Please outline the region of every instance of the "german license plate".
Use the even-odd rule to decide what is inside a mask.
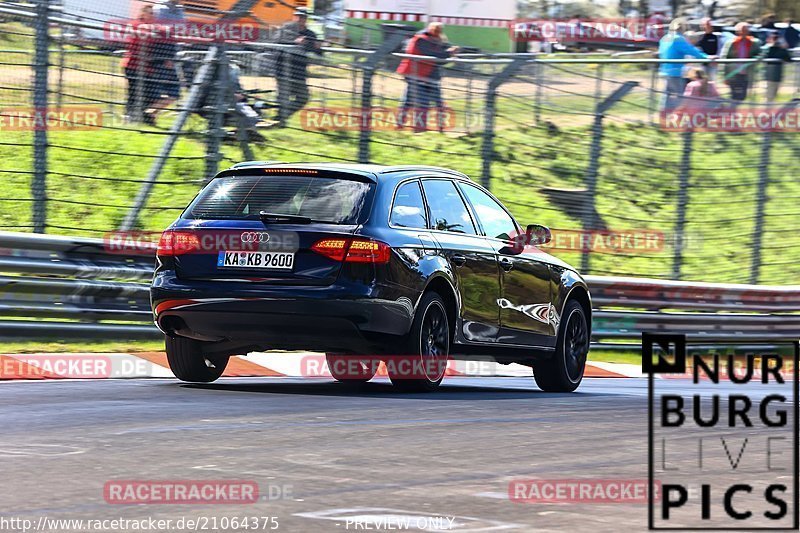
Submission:
[[[217,264],[218,268],[239,268],[258,269],[281,270],[292,270],[294,262],[294,253],[278,252],[248,251],[219,251]]]

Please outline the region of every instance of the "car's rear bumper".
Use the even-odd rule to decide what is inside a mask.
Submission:
[[[228,340],[277,349],[302,349],[324,351],[342,351],[371,352],[387,342],[387,336],[400,336],[409,332],[413,315],[414,295],[400,295],[395,288],[380,290],[374,286],[351,285],[311,286],[259,286],[207,281],[183,281],[169,275],[158,274],[150,292],[156,325],[167,334],[175,334],[213,341]]]

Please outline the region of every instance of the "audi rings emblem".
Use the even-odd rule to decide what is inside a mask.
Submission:
[[[270,237],[267,232],[243,232],[241,235],[241,241],[244,243],[265,243],[269,241]]]

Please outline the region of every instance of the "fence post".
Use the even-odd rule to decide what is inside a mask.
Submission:
[[[693,130],[687,130],[683,135],[683,147],[682,156],[679,173],[679,187],[677,199],[677,207],[676,222],[673,241],[673,260],[672,279],[677,280],[681,279],[681,272],[683,256],[683,250],[686,242],[685,235],[685,228],[689,181],[691,164],[691,156],[693,148]]]
[[[651,78],[650,76],[650,88],[648,100],[648,121],[651,125],[653,122],[653,115],[655,111],[657,103],[657,82],[658,78],[659,64],[652,64]]]
[[[535,126],[539,126],[541,123],[542,95],[542,91],[545,65],[534,60],[535,75],[536,83],[534,110],[534,122]]]
[[[36,115],[44,115],[48,104],[48,62],[49,44],[49,0],[37,0],[36,4],[35,37],[34,82],[33,106]],[[33,218],[34,233],[44,233],[46,226],[46,207],[47,141],[46,120],[41,126],[34,129],[34,173],[31,185],[33,201]]]
[[[752,254],[749,284],[757,284],[758,282],[762,260],[762,237],[764,218],[765,206],[767,199],[767,189],[769,181],[769,165],[771,152],[772,138],[772,132],[766,131],[763,135],[759,165],[759,178],[756,196],[756,210],[752,238]]]
[[[512,77],[528,61],[524,59],[514,59],[499,72],[492,77],[487,85],[484,115],[484,127],[482,151],[482,161],[481,184],[488,190],[490,189],[491,173],[491,164],[493,159],[494,145],[493,141],[494,135],[494,121],[496,113],[496,102],[497,90],[500,85]]]
[[[583,211],[583,230],[592,231],[598,227],[598,218],[596,208],[595,199],[599,169],[599,164],[602,151],[603,125],[604,114],[636,86],[638,86],[638,82],[629,81],[624,83],[605,99],[597,103],[595,111],[595,117],[592,128],[592,140],[590,150],[589,163],[586,174],[587,193],[585,197],[585,203]],[[590,264],[590,249],[583,248],[581,263],[581,272],[584,274],[588,273]]]
[[[279,67],[280,71],[276,81],[277,85],[278,115],[278,121],[281,128],[286,127],[287,123],[288,108],[291,103],[289,99],[292,88],[292,62],[296,53],[304,53],[300,51],[296,51],[301,47],[292,46],[280,48],[278,52],[280,60]]]
[[[756,197],[756,210],[752,238],[752,256],[749,282],[756,285],[760,276],[760,269],[762,262],[762,246],[766,203],[768,199],[767,190],[769,183],[769,168],[774,132],[766,130],[763,135],[759,165],[759,179]],[[799,100],[794,100],[781,107],[777,113],[784,116],[792,111],[800,102]]]
[[[63,26],[60,31],[62,32],[57,40],[58,46],[58,65],[59,69],[58,78],[57,92],[56,96],[57,100],[56,105],[58,110],[60,111],[62,107],[63,101],[64,76],[65,64],[65,51],[63,30]]]
[[[361,104],[360,115],[362,119],[358,137],[358,163],[369,163],[369,141],[372,136],[372,121],[368,119],[364,120],[364,113],[370,113],[372,110],[372,78],[378,68],[378,64],[387,56],[393,53],[403,41],[403,35],[396,33],[387,38],[373,53],[369,55],[361,68]]]
[[[216,45],[208,50],[201,66],[197,72],[178,116],[171,127],[165,143],[162,147],[139,191],[132,206],[120,226],[120,230],[126,231],[132,229],[136,223],[139,213],[144,206],[154,185],[170,154],[190,114],[196,111],[197,105],[213,73],[213,64],[219,53],[219,49]]]
[[[373,77],[380,61],[395,51],[402,42],[404,38],[402,34],[393,34],[386,40],[381,45],[376,51],[369,55],[361,68],[362,72],[362,81],[361,104],[360,109],[361,125],[359,134],[358,157],[358,163],[370,163],[371,116],[370,118],[372,103],[372,89]],[[368,113],[364,121],[365,116],[364,113]]]
[[[215,61],[215,73],[213,85],[214,91],[213,110],[208,120],[209,131],[207,137],[205,175],[205,183],[209,181],[217,174],[221,157],[220,148],[225,135],[224,122],[229,103],[228,95],[229,91],[228,82],[228,63],[224,47],[220,44],[218,56]]]
[[[603,83],[603,78],[604,72],[603,63],[598,63],[597,65],[595,85],[595,100],[599,101],[602,97]]]

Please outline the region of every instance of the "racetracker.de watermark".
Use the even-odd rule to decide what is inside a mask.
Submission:
[[[617,230],[585,230],[551,229],[551,241],[540,246],[544,249],[550,251],[570,251],[593,252],[616,254],[654,254],[665,250],[666,237],[663,232],[645,229]]]
[[[260,231],[225,230],[188,230],[168,230],[164,232],[153,232],[132,230],[108,232],[103,237],[104,250],[109,253],[124,255],[151,255],[157,251],[176,255],[193,254],[217,254],[221,252],[273,251],[294,252],[299,249],[299,236],[297,232],[280,230]]]
[[[319,108],[305,108],[299,112],[300,123],[303,129],[311,131],[341,130],[350,131],[371,130],[375,131],[400,129],[404,127],[427,131],[452,130],[457,127],[458,117],[455,111],[447,107],[439,108],[405,108],[375,107],[370,108],[348,107],[321,107]]]
[[[0,131],[32,131],[55,130],[85,130],[103,127],[103,110],[96,106],[70,106],[56,107],[8,107],[0,109]]]
[[[110,357],[98,354],[17,354],[0,357],[0,379],[91,379],[115,377],[125,377],[129,375],[136,375],[142,365],[131,361],[120,361],[120,365],[113,365]]]
[[[517,503],[542,504],[578,504],[646,504],[648,500],[648,479],[517,479],[510,482],[508,488],[508,496],[511,501]],[[656,485],[654,491],[654,498],[658,499],[660,486]]]
[[[209,20],[205,19],[167,20],[112,19],[104,23],[104,37],[107,41],[116,42],[129,42],[133,40],[145,40],[155,42],[251,42],[259,39],[259,27],[255,22],[239,20]]]
[[[609,44],[620,43],[641,43],[646,42],[655,43],[665,35],[666,29],[663,24],[656,24],[651,19],[637,18],[600,18],[583,20],[547,19],[520,19],[512,21],[509,25],[510,38],[516,42],[552,42]]]
[[[252,504],[261,500],[259,486],[255,481],[247,480],[111,480],[105,483],[103,490],[104,501],[110,504]],[[276,485],[277,491],[270,489],[267,496],[276,499],[286,498],[286,489],[290,497],[291,489]]]
[[[752,133],[763,132],[800,132],[800,109],[787,109],[772,107],[709,109],[686,107],[660,113],[660,126],[663,131],[726,132]]]

